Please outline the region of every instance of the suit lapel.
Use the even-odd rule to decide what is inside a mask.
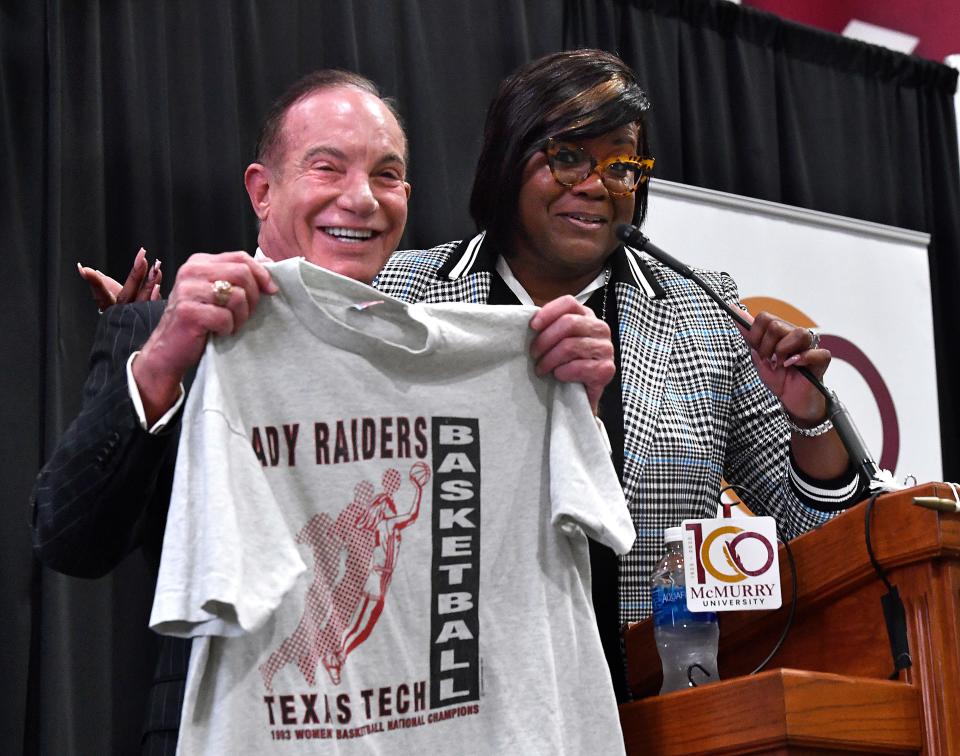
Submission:
[[[650,451],[651,440],[659,420],[670,361],[674,346],[675,308],[667,299],[654,299],[633,285],[618,282],[615,288],[618,311],[624,422],[624,489],[628,501],[636,499],[639,480]]]
[[[462,240],[451,253],[449,257],[437,270],[434,278],[430,283],[422,302],[455,302],[485,304],[489,298],[491,277],[497,256],[492,244],[484,243],[487,235],[483,232],[471,238]]]
[[[490,289],[490,274],[486,272],[479,272],[467,275],[462,278],[453,281],[436,278],[428,287],[421,301],[427,303],[437,303],[452,302],[486,304]]]

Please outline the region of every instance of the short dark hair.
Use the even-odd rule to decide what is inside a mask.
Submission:
[[[602,50],[581,49],[551,54],[526,64],[503,81],[487,112],[483,145],[475,176],[469,209],[478,229],[487,231],[502,243],[509,239],[516,220],[522,173],[527,162],[544,144],[548,137],[585,138],[600,136],[630,123],[638,124],[638,154],[648,157],[649,151],[644,113],[649,107],[649,101],[630,68],[618,57]],[[647,207],[647,182],[637,189],[633,223],[642,223]]]
[[[257,139],[254,158],[255,162],[265,164],[276,159],[278,150],[283,144],[283,125],[286,114],[297,103],[319,91],[342,87],[352,87],[371,94],[381,100],[398,121],[404,141],[404,159],[407,159],[407,141],[402,119],[392,99],[384,97],[374,82],[356,73],[339,69],[322,69],[307,74],[288,87],[271,105],[266,115]]]

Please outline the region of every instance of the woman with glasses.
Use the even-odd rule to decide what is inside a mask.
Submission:
[[[595,609],[618,700],[628,697],[619,640],[622,624],[651,614],[648,579],[661,552],[663,530],[688,518],[715,517],[722,477],[745,488],[744,500],[755,513],[773,515],[790,538],[824,521],[822,510],[835,510],[856,501],[861,484],[827,418],[823,398],[789,366],[802,364],[821,377],[830,361],[829,352],[817,348],[812,333],[761,313],[745,337],[701,290],[649,257],[620,243],[614,232],[620,223],[642,224],[647,207],[647,181],[653,168],[644,116],[650,104],[631,70],[616,56],[594,49],[552,54],[524,66],[504,81],[490,107],[470,205],[479,234],[427,250],[395,253],[375,283],[382,291],[409,301],[542,305],[550,317],[535,316],[530,325],[541,331],[534,343],[534,355],[545,353],[560,335],[581,334],[580,358],[560,368],[540,361],[538,373],[554,372],[559,379],[583,381],[607,434],[639,537],[630,553],[621,557],[591,541]],[[739,301],[734,283],[725,273],[701,273],[731,304]],[[613,378],[590,373],[591,350],[602,365],[611,343],[617,369]]]

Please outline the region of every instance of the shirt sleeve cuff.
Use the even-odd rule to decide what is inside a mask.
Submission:
[[[847,508],[859,501],[862,490],[861,478],[852,464],[848,466],[847,470],[836,478],[828,480],[819,480],[808,475],[798,468],[791,451],[789,465],[789,484],[800,500],[810,508],[823,512],[836,512]]]
[[[128,392],[138,418],[139,424],[142,429],[153,435],[159,434],[170,422],[176,415],[184,402],[185,394],[183,384],[179,384],[179,394],[177,399],[169,410],[160,417],[152,426],[148,428],[145,412],[138,388],[132,372],[132,366],[134,359],[141,353],[135,350],[127,360],[126,369],[128,388]]]

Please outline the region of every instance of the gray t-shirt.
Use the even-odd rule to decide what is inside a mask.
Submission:
[[[583,386],[538,378],[528,353],[532,307],[403,304],[365,286],[296,259],[269,265],[281,293],[264,299],[238,336],[211,339],[187,401],[151,626],[162,633],[195,637],[180,731],[180,754],[331,751],[339,753],[617,753],[623,751],[617,708],[593,617],[586,533],[623,554],[635,536],[616,475],[594,425]]]

